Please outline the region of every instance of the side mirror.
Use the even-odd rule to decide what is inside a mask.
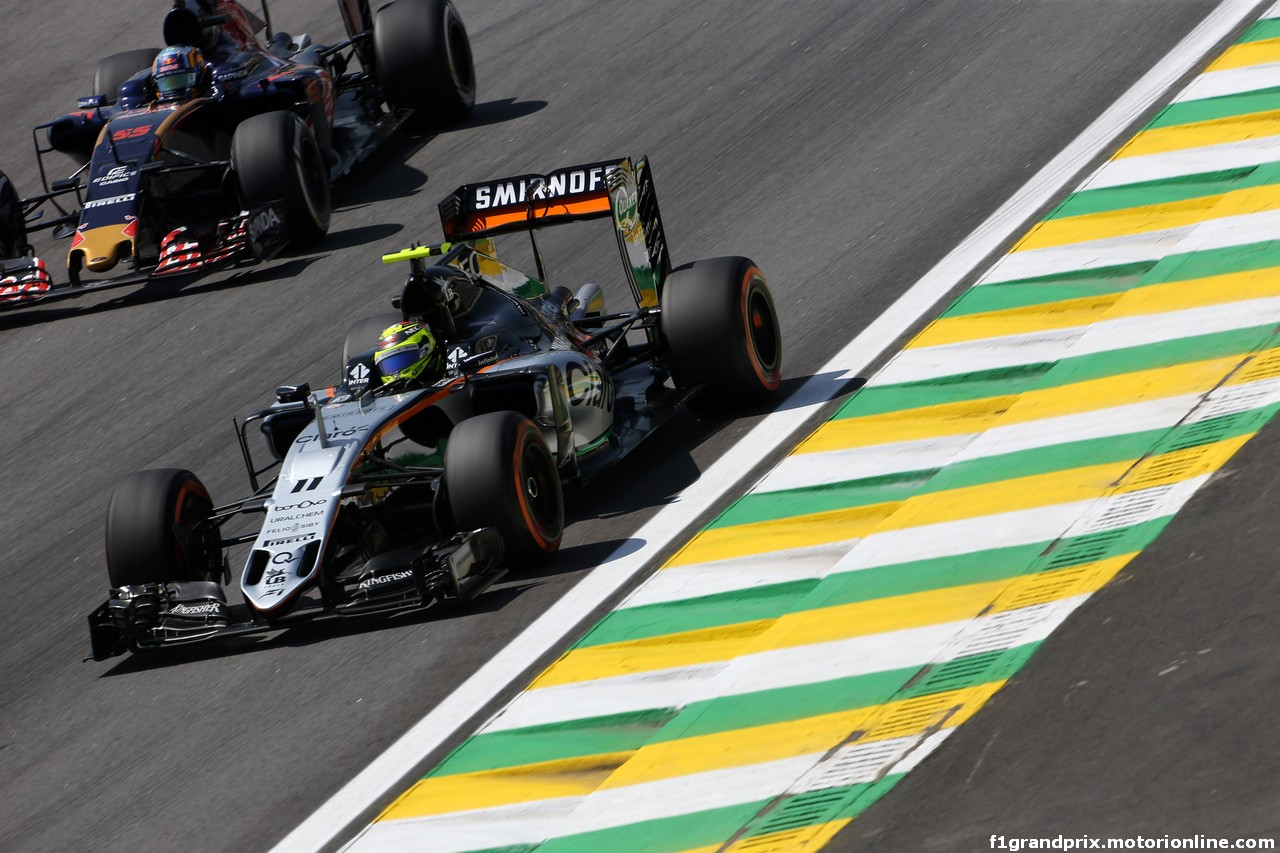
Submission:
[[[299,402],[305,400],[311,392],[310,384],[306,383],[301,383],[297,384],[277,386],[276,393],[278,403],[286,403]]]
[[[77,99],[77,104],[78,108],[84,110],[100,108],[108,104],[108,96],[105,94],[97,94],[92,96],[82,97]]]

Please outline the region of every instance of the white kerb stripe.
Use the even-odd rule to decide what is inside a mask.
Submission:
[[[1280,211],[1271,211],[1228,217],[1171,229],[1018,252],[1005,256],[979,284],[984,285],[1140,262],[1158,261],[1170,255],[1233,247],[1274,240],[1280,232]],[[1193,243],[1188,238],[1196,231],[1204,231],[1203,237]]]
[[[1083,188],[1089,190],[1104,189],[1254,167],[1276,163],[1280,158],[1280,136],[1268,136],[1233,142],[1226,142],[1213,145],[1123,158],[1107,162]]]
[[[1208,72],[1199,76],[1186,87],[1174,100],[1176,103],[1234,95],[1280,87],[1280,62],[1261,64]]]
[[[1090,325],[1010,335],[943,345],[906,349],[891,361],[875,379],[875,385],[892,385],[1026,365],[1054,363],[1063,359],[1090,356],[1112,351],[1206,335],[1280,323],[1280,296],[1215,304],[1170,312],[1122,317],[1112,320],[1101,320]]]

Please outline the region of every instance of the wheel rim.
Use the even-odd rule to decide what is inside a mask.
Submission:
[[[199,531],[200,526],[210,515],[212,504],[207,492],[197,483],[189,481],[183,485],[175,502],[173,524],[177,565],[189,580],[203,579],[211,570],[212,564],[209,555],[210,538],[207,531]]]
[[[526,441],[521,452],[519,478],[520,500],[526,516],[540,545],[557,538],[559,526],[559,507],[553,483],[556,474],[547,457],[533,441]]]
[[[753,278],[748,282],[744,315],[748,350],[754,368],[762,382],[771,387],[778,383],[779,341],[779,336],[773,306],[768,294],[757,284],[757,280]]]
[[[309,215],[317,227],[323,227],[325,218],[320,202],[324,195],[324,176],[318,146],[311,144],[305,139],[305,126],[296,128],[298,141],[294,160],[297,172],[299,186]]]

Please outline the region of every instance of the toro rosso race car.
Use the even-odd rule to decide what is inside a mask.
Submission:
[[[108,56],[96,65],[93,96],[81,99],[80,108],[32,130],[44,193],[23,199],[0,172],[0,308],[29,305],[99,289],[272,257],[289,239],[303,244],[323,238],[330,220],[330,182],[350,172],[402,123],[435,128],[465,119],[474,105],[475,78],[467,32],[450,0],[393,0],[371,12],[370,0],[339,0],[347,38],[327,46],[272,30],[265,2],[261,19],[233,0],[177,0],[164,18],[163,35],[170,50],[135,50]],[[27,234],[44,228],[69,241],[64,280],[33,252]],[[79,166],[69,178],[49,182],[45,158],[54,151],[69,155]]]
[[[509,569],[536,568],[558,551],[564,525],[563,487],[588,480],[632,450],[687,401],[719,409],[766,404],[780,386],[781,338],[772,296],[759,267],[745,257],[720,257],[672,269],[648,162],[624,159],[463,186],[440,203],[446,244],[414,247],[383,257],[384,263],[407,262],[411,270],[390,311],[355,322],[346,336],[340,384],[314,393],[305,383],[279,387],[276,402],[236,423],[251,492],[219,506],[189,470],[157,469],[135,472],[116,486],[105,525],[110,597],[89,616],[92,658],[280,628],[297,620],[463,601],[473,598]],[[611,218],[635,306],[609,313],[600,285],[548,287],[534,233],[538,227],[594,218]],[[420,337],[430,329],[432,373],[402,373],[386,354],[405,329]],[[534,242],[539,278],[518,271],[496,258],[494,235],[526,230]],[[230,583],[229,548],[250,546],[239,572],[240,604],[229,603],[223,584]],[[255,431],[264,438],[269,461],[259,467],[250,446]],[[247,532],[231,530],[246,517],[254,519]]]

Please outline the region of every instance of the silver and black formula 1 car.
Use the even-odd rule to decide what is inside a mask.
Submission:
[[[25,306],[95,290],[271,257],[290,240],[303,244],[323,238],[330,220],[330,184],[368,157],[398,126],[439,127],[465,119],[474,105],[475,79],[468,36],[451,0],[393,0],[372,11],[369,0],[339,0],[347,38],[327,46],[272,30],[265,1],[261,19],[234,0],[176,0],[163,21],[165,43],[199,48],[208,65],[194,96],[172,101],[160,96],[150,74],[155,48],[108,55],[97,64],[93,96],[82,99],[79,109],[34,128],[33,136],[44,193],[23,200],[0,172],[0,308]],[[65,280],[59,280],[28,243],[28,233],[44,229],[69,240]],[[69,178],[49,183],[45,157],[57,150],[80,166]],[[113,272],[124,262],[128,273]]]
[[[463,186],[439,205],[447,244],[407,248],[382,260],[410,263],[410,273],[390,312],[356,322],[345,337],[342,382],[319,393],[304,384],[279,387],[274,405],[248,415],[236,428],[252,491],[235,502],[216,506],[193,473],[174,469],[144,470],[124,479],[110,499],[105,537],[110,598],[88,617],[93,658],[276,628],[293,620],[472,599],[508,569],[534,568],[557,552],[564,524],[563,486],[587,480],[624,456],[686,402],[727,409],[768,403],[780,384],[781,338],[773,300],[759,267],[746,257],[717,257],[672,269],[648,162],[624,159]],[[534,231],[541,226],[593,218],[611,218],[635,306],[608,313],[599,284],[548,288]],[[380,377],[377,348],[383,329],[409,319],[433,329],[445,359],[430,382]],[[534,279],[497,260],[493,236],[527,230],[540,274]],[[243,605],[229,605],[222,584],[230,582],[227,549],[251,545],[239,577]],[[264,435],[271,461],[259,468],[249,447],[252,432]],[[259,519],[248,533],[223,531],[248,515]]]

